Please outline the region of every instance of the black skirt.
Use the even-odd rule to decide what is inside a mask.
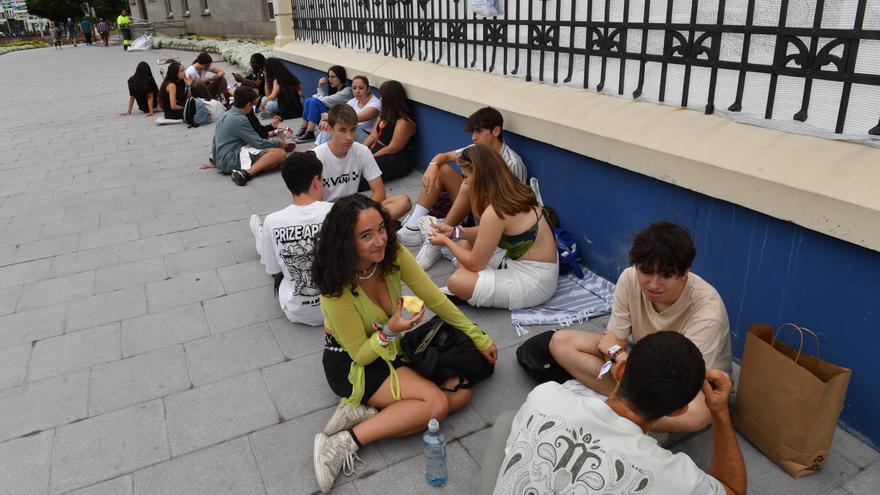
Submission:
[[[348,379],[351,364],[352,360],[348,354],[332,336],[325,335],[325,346],[322,360],[326,378],[331,389],[337,396],[345,398],[350,396],[352,392],[352,386]],[[389,367],[383,359],[377,359],[364,367],[364,391],[362,403],[367,403],[386,380],[390,374]],[[402,367],[407,364],[398,359],[391,363],[396,368]]]

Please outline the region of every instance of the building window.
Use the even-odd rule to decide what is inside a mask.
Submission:
[[[208,3],[208,0],[200,0],[201,2],[202,11],[202,15],[210,15],[210,11]]]
[[[275,16],[274,9],[274,0],[268,0],[264,2],[266,19],[270,21],[274,20]]]
[[[172,18],[174,16],[172,7],[171,2],[171,0],[165,0],[164,4],[165,2],[166,15],[168,18]]]
[[[188,3],[188,0],[182,0],[180,1],[180,5],[181,11],[183,16],[186,17],[190,15],[190,11]]]

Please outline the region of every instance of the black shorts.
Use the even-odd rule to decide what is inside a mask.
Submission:
[[[322,360],[326,378],[331,389],[337,396],[345,398],[350,396],[352,392],[352,386],[348,379],[350,368],[352,361],[349,355],[333,337],[325,335],[325,346]],[[388,364],[382,359],[376,359],[375,361],[364,367],[364,392],[362,402],[366,403],[376,392],[390,375]],[[399,359],[391,363],[396,369],[406,364]]]

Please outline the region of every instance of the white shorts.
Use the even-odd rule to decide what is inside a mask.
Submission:
[[[240,163],[240,169],[245,171],[250,169],[251,165],[259,159],[262,155],[266,153],[267,149],[259,149],[248,146],[243,146],[240,151],[239,159]]]
[[[545,302],[553,296],[557,287],[559,272],[558,260],[554,263],[507,259],[500,261],[501,267],[493,268],[499,266],[497,256],[493,256],[492,260],[488,266],[479,272],[472,296],[467,302],[471,305],[477,307],[486,307],[505,308],[510,310],[536,306]]]

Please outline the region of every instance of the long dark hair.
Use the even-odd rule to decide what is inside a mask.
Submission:
[[[377,210],[381,215],[388,233],[384,259],[379,263],[379,276],[383,277],[399,269],[395,263],[398,247],[397,237],[391,227],[392,221],[388,212],[379,203],[364,195],[353,194],[338,200],[331,209],[324,221],[314,249],[314,258],[311,269],[312,279],[322,295],[333,297],[339,297],[348,285],[355,294],[357,285],[356,269],[357,255],[354,230],[359,214],[363,211],[371,208]]]
[[[395,80],[390,80],[383,83],[380,87],[381,108],[379,118],[387,125],[391,125],[400,119],[413,120],[412,113],[409,107],[407,94],[402,84]]]
[[[533,191],[527,186],[514,176],[498,152],[488,146],[479,143],[464,149],[458,162],[460,167],[471,170],[470,185],[470,198],[472,210],[481,214],[491,204],[497,214],[502,220],[508,215],[514,215],[530,211],[540,206]]]
[[[141,61],[137,66],[134,75],[128,79],[128,83],[131,88],[138,91],[147,92],[156,89],[156,84],[149,63]]]
[[[340,87],[337,89],[328,84],[328,95],[332,95],[341,89],[346,87],[347,83],[347,76],[346,69],[339,65],[334,65],[328,69],[328,73],[332,72],[340,79],[341,83]]]
[[[271,84],[277,79],[281,86],[299,87],[301,83],[299,79],[289,71],[281,59],[274,57],[265,58],[264,69],[264,73],[267,83]]]
[[[183,65],[177,62],[174,62],[169,65],[164,78],[161,85],[159,89],[160,93],[160,97],[164,97],[167,93],[167,88],[168,84],[176,84],[178,80],[178,75]]]

